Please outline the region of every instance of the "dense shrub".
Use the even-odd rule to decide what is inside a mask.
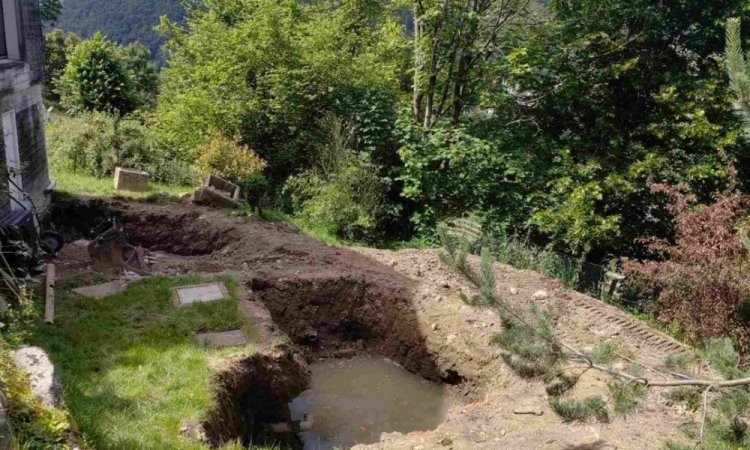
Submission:
[[[681,325],[688,338],[697,343],[713,337],[732,337],[744,353],[750,350],[750,317],[747,313],[750,305],[750,257],[738,234],[738,227],[748,215],[750,197],[735,191],[729,191],[715,195],[715,202],[707,206],[694,208],[694,197],[686,187],[654,184],[652,190],[668,195],[669,203],[668,209],[675,217],[676,236],[673,242],[660,239],[648,239],[648,246],[659,259],[645,262],[627,261],[624,267],[645,306],[650,309],[661,322],[669,324],[675,321]]]
[[[373,240],[379,224],[384,214],[383,202],[384,182],[378,175],[378,167],[353,151],[350,146],[355,135],[353,126],[340,119],[330,116],[324,120],[324,126],[328,131],[328,144],[321,147],[316,158],[316,165],[314,169],[297,176],[289,177],[284,190],[291,196],[295,211],[299,218],[310,225],[327,233],[352,240]]]
[[[261,172],[265,167],[265,162],[246,146],[239,145],[236,141],[220,134],[216,134],[198,149],[199,156],[196,163],[199,174],[203,176],[215,175],[231,181],[237,182],[253,174]]]
[[[291,194],[297,215],[306,223],[329,234],[352,240],[367,240],[372,239],[378,224],[378,213],[381,208],[379,192],[379,179],[364,165],[351,164],[327,179],[323,179],[315,172],[289,178],[285,189]]]
[[[102,111],[102,112],[127,114],[138,108],[134,96],[134,86],[130,76],[117,55],[115,44],[105,38],[101,33],[97,33],[92,38],[77,45],[69,57],[68,63],[58,83],[58,87],[63,105],[70,110],[79,112],[88,111]]]
[[[46,134],[50,164],[54,169],[82,173],[99,177],[111,176],[116,166],[120,166],[149,172],[153,180],[173,184],[192,184],[197,176],[190,164],[176,159],[145,125],[134,119],[118,119],[102,113],[90,112],[74,117],[58,114],[54,115],[47,126]]]

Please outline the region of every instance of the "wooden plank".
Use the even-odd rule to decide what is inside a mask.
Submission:
[[[54,297],[55,271],[55,265],[50,263],[46,267],[46,276],[45,280],[46,284],[45,293],[45,303],[44,322],[48,324],[53,324],[55,312]]]

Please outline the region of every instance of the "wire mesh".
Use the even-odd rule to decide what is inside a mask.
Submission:
[[[493,228],[469,219],[456,219],[448,223],[449,231],[458,238],[468,240],[473,252],[477,252],[483,247],[489,248],[498,261],[521,270],[533,270],[544,274],[560,281],[568,288],[601,300],[607,301],[619,296],[619,289],[623,277],[605,266],[589,262],[553,251],[532,246],[520,239],[500,233],[493,233],[486,231]]]

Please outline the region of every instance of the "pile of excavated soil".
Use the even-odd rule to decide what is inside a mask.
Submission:
[[[412,372],[451,385],[453,404],[446,421],[434,431],[383,435],[380,443],[366,448],[393,449],[659,449],[666,440],[684,440],[680,427],[697,419],[696,415],[667,400],[659,390],[653,392],[634,415],[605,424],[566,424],[550,409],[542,380],[521,380],[503,363],[499,349],[488,342],[500,328],[499,319],[490,311],[469,307],[460,300],[460,294],[475,292],[470,283],[440,262],[437,250],[388,251],[359,248],[333,248],[313,240],[288,224],[228,216],[227,211],[173,204],[157,205],[97,200],[75,200],[58,204],[58,216],[63,231],[80,238],[96,222],[115,215],[124,223],[130,242],[149,249],[154,273],[224,273],[246,285],[248,304],[263,304],[273,318],[273,325],[288,335],[307,360],[369,353],[393,359]],[[684,346],[644,326],[621,311],[589,297],[563,288],[560,284],[539,274],[496,264],[498,290],[507,300],[530,305],[536,292],[544,289],[548,297],[540,301],[555,310],[557,332],[566,343],[587,348],[610,338],[620,343],[622,356],[652,366]],[[605,377],[588,371],[572,395],[606,394]],[[64,261],[70,276],[85,269],[80,262]],[[63,260],[82,257],[73,253],[60,255]]]

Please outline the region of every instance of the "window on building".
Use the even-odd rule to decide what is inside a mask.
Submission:
[[[18,9],[17,0],[0,0],[0,59],[21,60],[19,41],[20,36],[19,32],[18,15]]]
[[[4,6],[2,1],[0,1],[0,58],[7,58],[8,56],[6,37],[5,22],[5,15]]]

